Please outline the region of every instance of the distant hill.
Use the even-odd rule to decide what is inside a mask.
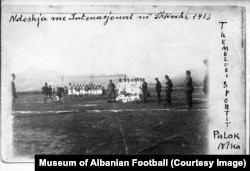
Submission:
[[[114,83],[117,83],[120,76],[118,75],[125,75],[123,74],[114,74],[115,76],[104,75],[104,74],[96,76],[86,75],[71,75],[65,74],[52,70],[44,70],[34,67],[32,67],[16,74],[16,81],[15,79],[16,87],[18,92],[27,91],[41,91],[41,87],[44,86],[45,82],[46,82],[53,87],[52,88],[59,86],[63,86],[67,85],[71,82],[72,83],[80,84],[85,83],[93,83],[100,84],[105,86],[108,84],[109,80],[110,79],[114,80]]]
[[[60,84],[61,80],[61,73],[51,70],[42,70],[38,68],[34,67],[31,67],[21,72],[16,74],[16,85],[17,91],[34,91],[41,90],[41,87],[45,84],[43,83],[47,82],[52,85],[56,85]]]
[[[75,76],[65,74],[52,70],[43,70],[35,67],[31,67],[21,72],[16,74],[16,85],[17,91],[21,92],[22,91],[41,91],[41,88],[44,84],[46,82],[53,87],[60,86],[64,85],[62,86],[68,85],[69,82],[74,83],[95,83],[103,85],[106,87],[109,81],[109,79],[112,79],[115,84],[117,84],[120,77],[121,78],[123,77],[120,75],[126,75],[124,74],[113,74],[117,76],[113,76],[105,75],[104,74],[96,76],[86,75],[73,75]],[[191,70],[193,81],[194,86],[202,86],[203,79],[204,73],[204,68],[194,68],[196,69],[191,69]],[[175,87],[179,87],[183,86],[183,84],[185,77],[185,71],[183,75],[183,73],[178,73],[175,77],[171,77],[172,80]],[[155,83],[154,78],[150,76],[149,75],[146,79],[149,85],[154,85]],[[133,78],[133,76],[128,76],[129,78]],[[63,75],[63,80],[62,78]]]

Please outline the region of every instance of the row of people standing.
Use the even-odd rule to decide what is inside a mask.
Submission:
[[[44,97],[44,103],[47,103],[48,99],[53,99],[57,102],[61,102],[64,95],[64,99],[66,100],[75,101],[79,101],[85,98],[96,98],[101,97],[105,94],[104,89],[104,87],[98,84],[91,84],[93,83],[87,84],[73,84],[69,83],[69,86],[61,87],[57,87],[57,89],[53,88],[46,82],[44,86],[42,88],[42,92],[45,96]]]
[[[100,84],[88,83],[90,84],[72,84],[70,82],[68,87],[65,87],[67,96],[68,99],[72,100],[76,100],[78,101],[84,99],[95,98],[99,98],[105,95],[104,86],[103,86]]]
[[[147,83],[144,78],[140,79],[135,78],[137,79],[124,79],[123,83],[121,78],[120,80],[119,78],[119,82],[116,87],[114,83],[113,83],[111,79],[108,85],[108,91],[109,99],[112,101],[121,101],[125,103],[126,102],[133,102],[133,101],[146,103],[149,91],[148,93],[148,88]],[[186,77],[184,83],[184,88],[185,94],[187,101],[189,107],[192,108],[192,99],[193,85],[192,81],[191,72],[190,71],[186,71]],[[173,85],[172,81],[168,75],[166,75],[165,78],[165,90],[166,96],[165,100],[164,107],[168,106],[172,106],[172,97]],[[158,100],[158,105],[161,105],[162,100],[161,95],[162,86],[161,83],[158,78],[155,78],[156,84],[156,92]],[[117,89],[117,96],[116,94],[116,90],[114,89]]]
[[[119,79],[119,82],[116,88],[115,84],[110,80],[108,87],[108,95],[111,100],[115,101],[120,100],[123,102],[127,102],[134,101],[147,103],[148,90],[147,83],[144,78],[140,78],[126,79],[126,77],[122,83],[122,79]],[[82,97],[82,95],[94,95],[105,94],[104,87],[100,85],[90,84],[86,84],[80,85],[82,84],[75,85],[70,83],[68,87],[62,88],[58,87],[56,91],[56,97],[61,98],[63,92],[66,96],[73,97]],[[193,101],[192,100],[192,94],[194,89],[191,74],[189,70],[186,73],[186,77],[184,81],[184,85],[183,87],[185,94],[186,100],[190,108],[192,108]],[[167,74],[165,77],[166,82],[165,83],[165,87],[166,98],[164,106],[172,106],[172,97],[173,85],[172,81]],[[209,91],[209,81],[208,60],[203,60],[204,64],[206,67],[206,73],[205,71],[203,90],[205,95],[208,95]],[[44,101],[48,102],[47,100],[48,95],[51,99],[51,94],[55,93],[54,89],[52,90],[51,86],[47,86],[47,83],[44,84],[46,85],[42,88],[45,95]],[[162,86],[158,78],[155,78],[156,82],[156,91],[158,99],[158,104],[160,105],[162,100],[161,97],[161,92]],[[16,75],[12,75],[14,80]],[[16,88],[12,84],[12,89]],[[116,94],[116,90],[117,88],[117,96]],[[12,90],[13,93],[16,90]]]
[[[166,87],[165,91],[166,95],[166,98],[164,106],[166,107],[168,105],[172,105],[171,93],[172,91],[173,85],[172,81],[169,77],[168,75],[165,76],[166,82],[165,81]],[[155,78],[156,82],[156,90],[158,101],[158,105],[161,105],[161,100],[162,102],[161,95],[161,89],[162,87],[160,82],[158,78]]]
[[[186,72],[186,76],[184,81],[183,88],[185,95],[186,100],[189,107],[190,108],[194,107],[193,106],[192,94],[194,89],[193,85],[193,81],[191,75],[191,71],[187,70]],[[173,90],[173,85],[172,81],[169,77],[168,75],[165,76],[166,82],[165,81],[166,87],[165,91],[166,95],[166,99],[165,102],[164,107],[173,105],[172,104],[172,99],[171,94]],[[158,101],[158,105],[160,105],[162,100],[161,97],[161,91],[162,87],[160,82],[158,78],[155,78],[156,82],[156,90]],[[204,88],[204,93],[206,94],[208,93],[208,89]],[[204,87],[207,87],[207,85],[204,85]]]

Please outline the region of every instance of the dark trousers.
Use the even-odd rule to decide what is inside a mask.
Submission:
[[[158,104],[161,104],[161,94],[160,93],[162,92],[157,92]]]
[[[112,91],[109,91],[109,98],[110,100],[114,100],[115,102],[116,98],[116,95],[114,90],[110,90]]]
[[[167,104],[171,106],[172,105],[171,92],[172,91],[168,91],[166,92],[166,96],[165,107]]]
[[[47,103],[48,97],[50,95],[46,94],[45,93],[44,99],[44,103]]]
[[[147,101],[147,92],[143,92],[142,97],[143,104],[144,103],[148,102]]]
[[[15,103],[17,98],[17,94],[14,90],[12,93],[12,102],[14,102]]]
[[[192,91],[185,91],[186,97],[187,102],[188,106],[192,108]]]

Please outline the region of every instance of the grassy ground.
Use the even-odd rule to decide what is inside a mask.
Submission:
[[[206,141],[207,115],[206,110],[196,110],[207,107],[201,92],[196,91],[194,95],[194,109],[187,111],[178,109],[186,109],[187,106],[180,91],[175,91],[173,95],[173,105],[168,111],[154,109],[166,109],[162,106],[157,105],[157,101],[155,97],[150,97],[147,104],[127,103],[109,103],[105,100],[77,102],[68,102],[57,104],[51,102],[47,104],[37,103],[37,101],[42,101],[42,95],[25,95],[19,96],[18,102],[13,106],[13,110],[16,111],[13,126],[14,133],[13,140],[16,155],[33,157],[34,154],[154,154],[202,154],[206,153]],[[60,114],[46,113],[46,111],[62,111],[65,110],[78,110],[75,112]],[[35,115],[33,113],[25,114],[18,113],[18,111],[43,111],[43,113]],[[121,111],[117,112],[107,111],[113,109],[136,109],[133,111]],[[99,110],[103,112],[96,112],[92,110]]]

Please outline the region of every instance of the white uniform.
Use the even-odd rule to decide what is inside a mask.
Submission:
[[[79,87],[75,87],[76,95],[80,95],[80,91]]]
[[[142,95],[142,86],[143,82],[139,81],[139,94]]]
[[[98,95],[102,95],[102,90],[100,86],[98,89]]]
[[[121,94],[121,93],[123,90],[124,89],[122,83],[118,83],[117,85],[118,95]]]
[[[128,82],[126,86],[126,93],[131,94],[132,94],[132,89],[131,82]]]
[[[69,86],[68,89],[68,95],[72,95],[72,86]]]
[[[132,95],[136,94],[136,89],[135,82],[131,82],[131,93]]]
[[[80,87],[80,95],[83,95],[83,87]]]
[[[83,85],[83,89],[82,92],[83,90],[83,95],[85,95],[87,93],[85,89],[87,88],[84,86]]]

